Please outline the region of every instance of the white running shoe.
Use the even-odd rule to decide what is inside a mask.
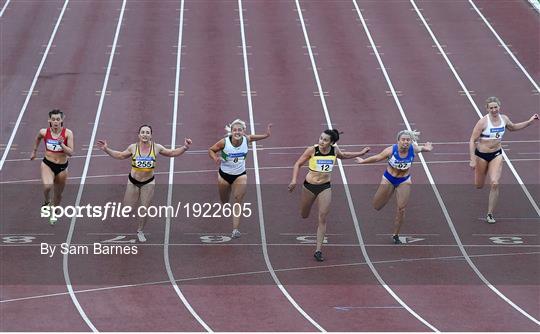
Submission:
[[[231,236],[233,239],[240,238],[241,234],[242,233],[238,230],[236,229],[235,228],[232,232]]]
[[[143,231],[137,231],[137,237],[139,242],[143,243],[147,241],[146,237],[145,236]]]
[[[493,214],[489,213],[488,213],[486,217],[486,219],[487,223],[492,224],[496,223],[496,221],[494,217],[493,218]]]

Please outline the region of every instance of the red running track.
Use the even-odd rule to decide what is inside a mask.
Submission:
[[[409,2],[357,2],[411,126],[422,131],[422,140],[435,142],[435,151],[424,156],[450,218],[447,222],[420,162],[413,167],[413,191],[402,234],[412,243],[397,248],[389,243],[394,203],[377,213],[369,205],[385,165],[359,167],[343,160],[352,202],[346,198],[340,171],[334,171],[332,209],[323,264],[312,261],[316,212],[306,221],[298,216],[298,194],[286,191],[295,158],[327,127],[324,106],[334,126],[343,131],[341,149],[354,150],[368,144],[374,153],[391,144],[396,132],[405,126],[352,1],[300,2],[325,99],[321,100],[295,1],[242,1],[256,133],[264,131],[267,123],[274,122],[273,137],[257,144],[258,172],[249,159],[247,202],[252,203],[253,215],[242,222],[243,238],[231,241],[229,219],[171,219],[169,246],[165,246],[165,219],[150,219],[147,245],[138,244],[139,255],[109,256],[69,256],[69,276],[79,304],[87,319],[86,324],[66,290],[61,254],[50,258],[39,254],[39,242],[64,243],[71,223],[67,219],[50,228],[37,216],[42,194],[38,180],[38,162],[25,161],[37,129],[46,125],[45,112],[55,106],[67,111],[67,126],[76,132],[76,156],[70,160],[70,186],[66,189],[63,204],[74,204],[85,162],[89,168],[80,204],[122,200],[129,164],[111,159],[96,151],[86,158],[122,2],[71,2],[35,90],[1,174],[2,192],[2,246],[1,330],[10,331],[89,331],[89,322],[99,331],[202,331],[203,324],[215,331],[363,331],[428,331],[427,324],[444,331],[536,331],[538,326],[490,290],[466,262],[457,245],[456,236],[482,275],[509,299],[533,317],[539,319],[538,296],[538,216],[508,168],[504,167],[497,225],[487,225],[482,221],[488,193],[472,189],[466,143],[478,116]],[[195,141],[192,150],[174,161],[174,187],[167,188],[169,159],[159,157],[154,204],[164,205],[171,190],[173,202],[217,202],[216,168],[205,152],[223,133],[223,126],[235,118],[249,119],[238,4],[234,1],[185,1],[176,141],[179,146],[187,135]],[[136,140],[136,130],[141,123],[153,124],[155,141],[169,146],[173,114],[180,1],[159,3],[127,2],[96,135],[107,140],[112,147],[120,150]],[[503,100],[503,110],[515,121],[525,120],[540,104],[528,81],[466,1],[438,3],[419,1],[418,5],[480,110],[486,96],[497,95]],[[2,145],[6,144],[24,99],[19,92],[29,87],[41,55],[43,40],[47,40],[62,3],[12,2],[2,18],[2,77]],[[538,77],[537,43],[525,43],[523,36],[537,34],[538,16],[525,2],[516,6],[512,20],[505,18],[506,2],[477,2],[480,8],[536,81]],[[538,127],[505,136],[506,152],[534,199],[538,203]],[[134,225],[115,219],[103,223],[83,217],[75,221],[73,244],[133,240]],[[164,247],[168,247],[171,274],[186,301],[184,305],[171,285],[164,260]],[[362,254],[357,236],[363,237],[369,259]],[[269,264],[282,285],[281,291],[272,277]],[[254,185],[259,172],[261,197]],[[357,234],[350,204],[360,228]],[[366,262],[371,260],[380,282]],[[262,255],[267,246],[268,263]],[[383,280],[396,299],[381,284]],[[37,203],[31,211],[26,203]]]

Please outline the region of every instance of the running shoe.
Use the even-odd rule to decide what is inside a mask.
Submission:
[[[233,239],[240,238],[241,234],[241,233],[238,229],[234,229],[232,232],[231,236]]]
[[[324,259],[323,255],[321,251],[316,251],[314,254],[314,259],[315,257],[316,261],[320,262],[324,261]]]
[[[403,244],[403,243],[400,239],[398,235],[393,235],[392,239],[394,244]]]
[[[496,223],[496,221],[494,217],[493,218],[493,214],[489,213],[488,213],[486,217],[486,219],[487,223],[492,224]]]
[[[57,221],[57,218],[52,216],[52,214],[49,218],[49,224],[51,225],[55,225]]]
[[[146,237],[145,236],[143,231],[137,231],[137,237],[139,242],[143,243],[147,241]]]

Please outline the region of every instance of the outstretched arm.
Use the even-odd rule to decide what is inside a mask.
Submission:
[[[107,143],[106,140],[98,140],[97,143],[98,148],[105,152],[106,153],[113,158],[121,160],[126,159],[132,156],[133,148],[136,144],[132,144],[127,148],[123,151],[117,151],[109,148]]]
[[[531,116],[529,120],[519,123],[514,124],[511,121],[506,115],[502,115],[502,116],[505,120],[506,124],[506,128],[510,131],[515,131],[520,130],[527,127],[532,124],[533,124],[534,121],[539,119],[539,114],[535,114]]]
[[[356,158],[355,161],[359,164],[365,164],[378,162],[387,159],[391,156],[392,152],[392,146],[385,148],[383,151],[376,155],[369,157],[365,159],[360,158]]]
[[[174,149],[168,149],[161,145],[162,144],[157,144],[155,145],[158,152],[162,155],[168,157],[176,157],[181,155],[187,151],[192,143],[192,139],[186,138],[184,140],[184,145]]]
[[[433,146],[431,142],[427,142],[423,145],[419,145],[416,143],[413,144],[414,150],[415,153],[424,152],[431,152],[433,148]]]
[[[315,150],[314,147],[308,147],[300,157],[295,163],[293,169],[293,173],[292,178],[288,187],[289,191],[292,192],[296,186],[298,174],[299,174],[300,167],[307,162],[314,153]]]
[[[260,139],[265,139],[271,136],[271,130],[272,124],[268,124],[266,134],[262,135],[252,134],[253,135],[248,135],[248,139],[250,142],[255,141],[262,140]]]
[[[368,147],[363,148],[360,152],[344,152],[339,149],[337,145],[335,146],[336,152],[336,157],[343,160],[346,159],[350,159],[362,156],[364,155],[370,151],[370,148]]]

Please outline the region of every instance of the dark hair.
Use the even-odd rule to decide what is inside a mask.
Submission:
[[[53,114],[54,115],[59,114],[63,119],[64,115],[62,111],[58,109],[54,109],[50,111],[49,111],[48,115],[50,119],[51,118]]]
[[[54,109],[50,111],[49,110],[48,117],[50,118],[54,115],[60,115],[60,116],[63,120],[64,116],[64,113],[60,110],[58,109]],[[49,121],[49,126],[52,127],[52,125]],[[63,128],[63,122],[62,120],[61,125]]]
[[[339,139],[340,138],[340,134],[343,134],[343,132],[340,132],[336,129],[327,129],[322,133],[324,133],[330,136],[330,137],[332,144],[336,143]]]
[[[143,127],[148,127],[150,129],[151,135],[153,131],[151,126],[146,124],[144,124],[140,126],[138,132],[139,134],[141,130]]]

